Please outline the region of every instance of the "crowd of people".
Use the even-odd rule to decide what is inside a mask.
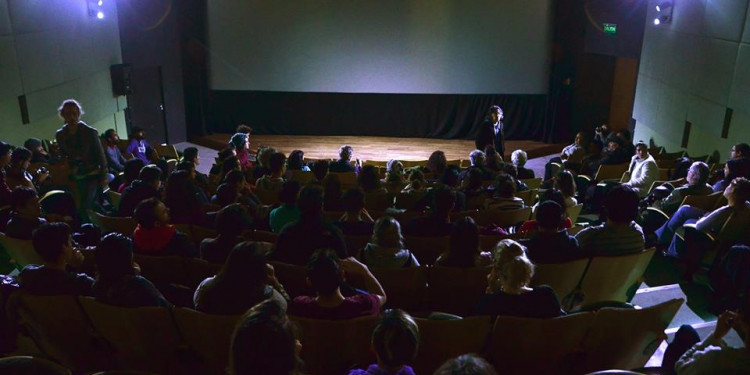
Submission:
[[[502,213],[524,209],[528,204],[516,194],[529,189],[523,180],[534,179],[534,172],[524,167],[528,156],[522,149],[513,151],[507,164],[503,159],[502,109],[493,107],[489,113],[495,131],[476,141],[486,147],[470,152],[468,168],[449,164],[442,150],[433,152],[425,166],[406,168],[400,160],[389,160],[383,176],[377,167],[358,161],[351,146],[340,147],[337,160],[305,160],[303,150],[295,150],[288,156],[266,145],[251,153],[249,127],[241,125],[218,156],[208,176],[195,171],[201,159],[196,148],[187,148],[173,168],[147,143],[144,129],[133,128],[126,148],[122,151],[118,134],[111,128],[102,135],[81,121],[82,107],[74,100],[66,100],[58,110],[65,123],[56,134],[56,150],[45,151],[40,140],[31,139],[18,148],[0,142],[0,204],[10,207],[1,229],[7,236],[28,240],[44,262],[21,269],[16,279],[20,288],[39,295],[66,294],[92,296],[100,302],[123,307],[172,306],[171,295],[141,275],[133,255],[196,257],[223,266],[193,290],[191,307],[208,314],[243,315],[232,337],[230,372],[234,374],[301,374],[300,341],[286,314],[317,319],[348,319],[363,316],[381,316],[371,340],[378,362],[349,374],[413,374],[409,363],[415,358],[419,343],[419,330],[408,312],[383,309],[388,295],[370,268],[402,268],[434,263],[439,267],[488,267],[487,284],[473,314],[549,318],[566,314],[554,289],[531,284],[536,264],[555,264],[595,256],[639,253],[652,244],[661,247],[667,256],[682,256],[675,233],[684,223],[695,222],[698,231],[724,234],[733,252],[750,252],[742,246],[750,219],[750,145],[737,144],[721,174],[712,177],[705,161],[688,162],[681,177],[676,166],[673,182],[652,190],[659,176],[658,163],[644,142],[633,143],[625,129],[608,136],[605,127],[597,128],[593,137],[583,131],[547,166],[539,202],[532,206],[533,219],[513,226],[518,235],[500,240],[488,251],[480,250],[480,234],[509,237],[507,229],[479,223],[468,213],[483,210]],[[746,331],[749,312],[743,309],[739,316],[722,317],[713,340],[685,347],[672,363],[679,374],[693,373],[690,366],[704,366],[724,349],[709,350],[731,325]],[[306,267],[311,295],[289,295],[268,260]],[[88,221],[89,209],[136,220],[137,226],[131,236],[113,233],[102,236]],[[464,355],[445,363],[435,374],[495,374],[493,367],[478,356]],[[422,259],[406,247],[405,236],[446,238],[447,250],[434,259]],[[627,177],[620,183],[582,185],[581,175],[593,176],[599,165],[629,163]],[[572,236],[569,210],[579,204],[588,204],[602,216]],[[728,204],[708,211],[680,204],[684,197],[722,192]],[[279,234],[272,253],[244,237],[246,230],[264,230]],[[214,229],[217,234],[197,245],[174,224],[190,224]],[[671,217],[659,227],[642,222],[644,204],[664,211]],[[83,246],[95,253],[96,273],[87,275],[77,272]],[[346,236],[370,236],[363,248],[347,248]],[[51,176],[47,168],[60,163],[67,165],[69,176]],[[108,188],[122,194],[117,208],[101,191]],[[61,178],[75,182],[75,192],[58,190]],[[354,176],[356,185],[343,190],[345,175]],[[347,279],[358,278],[365,287],[356,290]],[[404,212],[422,213],[400,221]],[[327,220],[331,212],[338,212],[336,220]],[[741,364],[724,361],[728,369]]]

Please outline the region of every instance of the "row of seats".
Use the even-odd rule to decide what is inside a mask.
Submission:
[[[162,374],[192,373],[223,374],[227,365],[231,334],[239,317],[210,315],[183,308],[120,308],[99,303],[89,297],[56,296],[50,297],[33,296],[20,292],[12,296],[12,311],[17,311],[25,330],[45,356],[77,372],[93,371],[111,368],[131,369]],[[417,373],[430,374],[444,361],[464,353],[479,353],[484,355],[504,374],[562,374],[583,373],[611,368],[637,368],[643,366],[666,337],[664,332],[682,303],[683,299],[674,299],[652,307],[638,310],[605,308],[595,312],[584,312],[552,319],[535,319],[508,317],[475,317],[458,320],[434,320],[416,317],[421,337],[421,346],[413,366]],[[370,345],[371,332],[377,322],[374,316],[341,321],[329,321],[290,317],[299,326],[303,348],[301,354],[309,374],[341,374],[353,366],[366,366],[375,361]]]

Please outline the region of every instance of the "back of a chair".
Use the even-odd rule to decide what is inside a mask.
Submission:
[[[90,219],[101,228],[103,234],[113,232],[120,233],[127,236],[132,237],[134,231],[137,226],[137,223],[135,219],[131,217],[114,217],[106,216],[94,211],[89,210],[88,213]]]
[[[112,357],[103,341],[99,340],[97,335],[78,304],[76,297],[71,295],[49,296],[34,296],[21,291],[10,298],[12,298],[22,325],[38,347],[45,355],[64,366],[77,372],[84,372],[104,368],[110,363]]]
[[[401,160],[402,164],[403,164],[404,168],[412,168],[418,166],[423,167],[427,166],[428,160]]]
[[[571,368],[584,357],[581,345],[594,319],[595,313],[586,312],[550,319],[536,319],[498,316],[491,334],[488,356],[491,362],[498,368],[502,368],[503,374],[512,375],[540,374],[553,375],[563,375],[572,374]]]
[[[107,190],[108,197],[109,197],[111,202],[115,209],[119,209],[120,202],[123,195],[111,189],[109,189],[110,190]]]
[[[335,175],[339,176],[341,183],[341,188],[343,192],[358,186],[357,176],[355,172],[329,172],[329,174]]]
[[[598,182],[606,180],[620,180],[622,176],[628,169],[630,163],[621,163],[623,164],[606,165],[604,164],[600,165],[598,170],[595,176],[594,175],[594,180]]]
[[[681,205],[688,205],[705,211],[709,211],[713,210],[716,206],[718,201],[723,197],[723,191],[719,191],[708,195],[689,195],[685,196],[683,200]]]
[[[566,208],[566,213],[567,215],[570,219],[573,224],[575,224],[581,212],[583,207],[583,203],[579,203],[579,204],[569,207]]]
[[[405,236],[405,248],[409,249],[416,257],[421,265],[433,265],[440,255],[448,250],[449,244],[449,237],[436,236],[432,237],[426,236]]]
[[[643,367],[666,337],[664,331],[669,325],[684,301],[683,299],[673,299],[651,307],[640,309],[628,309],[606,308],[599,310],[594,319],[588,334],[583,342],[582,346],[586,354],[586,360],[581,362],[584,367],[575,372],[580,373],[616,368],[625,368],[629,369]]]
[[[170,159],[166,161],[167,167],[167,173],[171,175],[171,174],[175,169],[178,162],[178,160],[176,159]]]
[[[394,269],[378,268],[370,268],[370,270],[385,290],[387,298],[386,308],[398,308],[408,311],[419,311],[424,305],[424,298],[426,293],[428,272],[427,267],[421,266],[419,267],[410,267]]]
[[[315,291],[307,285],[307,267],[303,266],[289,264],[280,262],[270,261],[269,263],[274,267],[275,275],[281,284],[283,285],[289,296],[293,298],[300,295],[304,295],[315,296]]]
[[[211,374],[224,374],[228,365],[232,334],[241,316],[233,315],[217,315],[207,314],[191,309],[178,307],[172,311],[178,329],[185,343],[191,350],[201,358],[206,367],[205,372]]]
[[[651,248],[638,253],[616,256],[599,256],[593,257],[582,283],[582,290],[584,294],[583,307],[597,302],[608,301],[627,302],[629,298],[628,292],[641,279],[644,272],[655,252],[655,248]]]
[[[185,269],[185,263],[183,257],[171,256],[151,256],[139,254],[134,254],[134,260],[140,267],[142,276],[146,278],[155,284],[176,284],[188,286],[191,282],[187,277],[187,273]]]
[[[100,303],[89,297],[79,297],[80,304],[96,331],[102,335],[114,348],[117,361],[120,368],[132,369],[157,373],[166,373],[170,362],[174,360],[180,341],[179,336],[169,310],[162,307],[123,308]]]
[[[303,186],[308,183],[316,180],[314,173],[300,170],[288,170],[290,173],[290,180],[299,182]]]
[[[22,268],[30,264],[36,264],[38,265],[43,263],[41,256],[35,251],[31,240],[23,240],[10,237],[0,232],[0,245],[12,260],[17,267]]]
[[[460,315],[468,315],[474,312],[478,303],[484,294],[487,287],[487,275],[491,272],[491,267],[456,268],[451,267],[431,267],[428,278],[428,296],[427,298],[431,311],[444,312]]]
[[[157,152],[159,156],[168,159],[179,159],[179,155],[177,150],[175,146],[166,144],[158,144],[153,146]]]
[[[266,205],[271,205],[275,204],[279,202],[279,198],[280,190],[268,190],[258,187],[256,187],[254,191],[255,194],[262,203]]]
[[[569,294],[574,291],[583,274],[590,259],[585,258],[568,262],[556,264],[536,264],[534,275],[530,285],[546,285],[552,288],[555,292],[560,300]]]
[[[519,198],[523,199],[525,204],[528,206],[533,206],[538,196],[539,189],[537,188],[530,188],[529,190],[521,191],[515,193],[514,195]]]
[[[291,320],[297,323],[301,330],[301,339],[302,347],[301,356],[305,364],[306,370],[312,375],[346,374],[348,369],[354,366],[365,367],[375,362],[375,357],[371,349],[371,336],[377,321],[376,317],[369,316],[346,320],[320,320],[289,316]]]
[[[416,360],[412,366],[417,374],[431,374],[444,362],[463,354],[484,352],[492,328],[493,318],[488,316],[467,317],[460,320],[436,320],[417,318],[415,320],[419,327],[420,339],[420,345]]]
[[[519,209],[511,210],[494,210],[492,209],[480,210],[477,215],[476,220],[477,224],[481,226],[488,226],[493,225],[504,228],[512,227],[521,224],[530,218],[531,214],[531,207],[527,206]]]
[[[529,189],[536,189],[538,190],[541,186],[543,178],[533,178],[531,179],[520,179],[520,181],[526,184]]]

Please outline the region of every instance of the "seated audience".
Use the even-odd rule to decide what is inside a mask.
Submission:
[[[713,185],[713,192],[724,191],[736,177],[750,178],[750,158],[742,158],[737,158],[728,160],[724,167],[724,178]]]
[[[352,160],[354,149],[350,146],[346,145],[339,148],[339,160],[329,163],[329,172],[343,173],[344,172],[356,172],[356,168],[351,163],[351,158]]]
[[[463,181],[472,169],[478,169],[482,174],[483,180],[492,180],[495,176],[492,170],[488,169],[485,164],[486,164],[486,156],[484,152],[480,150],[473,150],[469,156],[471,165],[459,174],[459,178]]]
[[[139,203],[134,212],[134,217],[138,224],[133,235],[134,244],[137,252],[147,255],[172,255],[192,257],[197,255],[193,243],[184,233],[177,231],[174,226],[169,224],[170,220],[170,209],[165,206],[162,202],[155,198],[149,198]]]
[[[300,150],[294,150],[290,153],[286,163],[286,169],[288,173],[288,171],[297,170],[305,172],[311,172],[310,168],[305,164],[304,159],[304,152]],[[287,179],[291,177],[291,174],[287,173],[286,177]]]
[[[511,155],[511,160],[514,166],[516,166],[518,175],[517,179],[531,179],[535,178],[534,171],[524,167],[528,159],[527,153],[524,151],[519,149],[514,151]]]
[[[529,287],[534,271],[534,264],[527,258],[524,247],[513,240],[506,239],[499,241],[493,253],[493,262],[491,271],[488,277],[488,287],[477,307],[477,314],[482,315],[499,315],[536,318],[551,318],[564,315],[555,292],[547,286]]]
[[[126,188],[134,181],[138,178],[141,170],[146,164],[140,159],[135,158],[125,162],[124,167],[122,182],[117,191],[119,193],[123,193]]]
[[[587,152],[586,147],[586,132],[581,131],[576,134],[574,142],[564,148],[561,152],[559,157],[553,157],[545,166],[545,172],[544,179],[545,181],[555,177],[556,171],[555,167],[553,167],[553,163],[560,164],[569,169],[576,171],[580,171],[584,158]]]
[[[17,187],[26,187],[39,191],[38,185],[50,176],[48,172],[43,172],[34,177],[28,170],[31,160],[32,153],[27,148],[20,147],[13,150],[11,154],[11,162],[6,168],[6,181],[10,189],[13,189]]]
[[[386,172],[385,187],[390,193],[395,194],[399,192],[405,187],[406,183],[403,164],[397,160],[391,159],[386,166]]]
[[[383,194],[387,193],[387,190],[381,186],[379,174],[377,168],[371,165],[367,165],[362,167],[359,174],[357,179],[359,187],[367,194]]]
[[[603,157],[603,146],[602,142],[598,140],[595,140],[588,144],[587,155],[582,159],[581,165],[580,174],[588,176],[593,177],[595,176],[599,168],[602,163]]]
[[[132,154],[134,158],[142,161],[144,166],[145,165],[149,164],[149,160],[146,155],[146,150],[150,147],[149,143],[145,139],[145,129],[136,126],[131,129],[131,134],[129,143],[126,149],[126,153]]]
[[[414,169],[410,174],[408,183],[401,192],[404,193],[424,193],[427,189],[428,184],[426,179],[421,171]]]
[[[123,217],[132,217],[136,206],[143,200],[151,198],[160,198],[161,194],[159,190],[161,187],[161,181],[160,179],[162,172],[156,165],[149,165],[142,168],[138,177],[123,191],[118,211],[118,216]]]
[[[292,264],[303,265],[307,263],[311,256],[317,249],[326,248],[333,249],[340,258],[348,257],[346,245],[339,229],[325,221],[322,216],[323,200],[322,188],[312,185],[307,185],[301,189],[298,199],[298,206],[300,210],[300,219],[287,225],[280,231],[275,250],[272,256],[274,260]]]
[[[575,178],[571,172],[567,170],[562,170],[555,178],[554,187],[561,192],[564,198],[565,203],[564,208],[572,207],[578,204],[576,197],[577,187],[576,188]]]
[[[644,251],[644,236],[641,227],[634,221],[637,217],[639,196],[630,186],[621,185],[611,189],[604,199],[603,209],[606,220],[603,224],[591,226],[584,229],[575,236],[580,246],[589,256],[602,255],[620,255],[636,253]]]
[[[24,142],[23,147],[31,151],[32,152],[31,163],[45,163],[49,164],[53,161],[48,153],[44,148],[41,140],[36,138],[29,138]]]
[[[484,186],[481,171],[474,169],[468,173],[462,184],[462,188],[459,190],[464,194],[466,201],[466,209],[470,210],[484,207],[484,202],[487,197],[487,191]]]
[[[730,150],[728,160],[743,158],[750,158],[750,146],[746,143],[739,143],[732,146]],[[709,184],[713,184],[721,180],[725,179],[726,175],[724,169],[718,169],[713,172]]]
[[[566,229],[559,229],[564,223],[566,217],[564,208],[556,202],[551,200],[543,202],[539,205],[536,211],[537,230],[531,238],[521,240],[520,243],[526,247],[528,256],[531,261],[536,264],[562,263],[586,257],[586,254],[582,252],[575,237],[569,235]]]
[[[308,263],[308,279],[311,286],[316,292],[316,296],[299,296],[293,299],[289,307],[289,314],[308,318],[334,320],[347,319],[370,315],[375,316],[379,314],[381,307],[386,301],[386,294],[382,287],[366,266],[353,258],[339,260],[336,256],[335,252],[329,249],[324,249],[316,252],[310,259]],[[341,293],[340,287],[344,281],[344,274],[362,277],[366,293],[345,297]]]
[[[214,163],[209,171],[209,175],[213,177],[220,174],[223,166],[224,161],[232,157],[236,157],[236,153],[233,147],[228,147],[219,151],[216,158]]]
[[[562,207],[566,206],[565,198],[562,193],[554,188],[544,191],[539,197],[539,203],[532,208],[535,215],[540,204],[546,201],[553,201]],[[525,236],[533,235],[536,231],[538,227],[538,223],[536,219],[531,219],[524,222],[518,230],[518,232]],[[564,213],[565,217],[561,225],[558,230],[573,228],[573,222],[567,214],[567,212],[564,208]]]
[[[486,167],[494,173],[498,173],[503,171],[504,167],[504,162],[502,157],[496,150],[493,145],[487,145],[484,150],[486,159]]]
[[[63,222],[69,225],[73,231],[74,231],[80,228],[80,220],[77,212],[75,200],[72,194],[68,191],[56,190],[52,190],[41,197],[40,202],[45,219],[49,222]]]
[[[378,219],[375,223],[370,242],[365,246],[360,255],[361,261],[370,268],[395,268],[418,267],[419,263],[413,253],[404,247],[404,239],[402,235],[399,222],[390,216],[385,216]]]
[[[453,228],[450,236],[448,251],[440,255],[434,264],[445,267],[468,268],[489,266],[492,262],[492,254],[489,252],[482,252],[480,248],[479,235],[479,228],[473,219],[467,216],[460,219],[453,224]]]
[[[252,169],[253,165],[250,159],[250,147],[249,136],[245,133],[235,133],[231,138],[229,143],[235,148],[236,156],[243,170],[248,171]]]
[[[261,189],[267,191],[280,192],[284,181],[283,175],[284,171],[284,164],[286,160],[286,156],[283,153],[278,152],[271,154],[269,161],[269,173],[257,179],[255,185],[257,189]]]
[[[69,263],[76,257],[81,258],[82,256],[79,251],[74,252],[71,228],[67,224],[61,223],[45,223],[34,231],[32,241],[34,249],[42,259],[43,265],[28,264],[20,273],[17,278],[17,282],[22,289],[34,295],[83,295],[90,296],[92,292],[93,279],[84,274],[77,274],[66,270]]]
[[[261,146],[257,152],[257,164],[252,168],[250,181],[253,185],[257,179],[265,175],[270,174],[270,160],[271,156],[276,152],[275,148],[265,146]],[[242,166],[241,168],[238,160],[238,166],[242,171]]]
[[[302,362],[299,356],[301,345],[299,340],[296,336],[296,330],[293,323],[288,319],[282,306],[272,299],[268,299],[256,305],[244,314],[235,328],[231,338],[228,375],[302,375]]]
[[[17,187],[12,191],[11,204],[12,210],[9,219],[5,228],[5,234],[10,237],[27,240],[31,240],[33,236],[33,231],[47,222],[41,217],[42,211],[39,199],[35,191],[29,188]]]
[[[297,198],[300,188],[300,184],[296,181],[289,180],[284,182],[281,188],[279,196],[280,206],[272,210],[269,215],[269,224],[271,231],[276,233],[280,232],[283,227],[289,223],[299,220],[300,216],[300,211],[297,205]]]
[[[157,166],[162,172],[161,179],[165,181],[170,172],[169,167],[165,158],[161,157],[155,149],[149,146],[146,150],[146,157],[150,163],[147,164]]]
[[[156,306],[171,307],[171,305],[149,280],[137,274],[133,264],[133,243],[130,238],[118,233],[110,233],[103,238],[95,251],[95,261],[97,272],[97,276],[93,286],[93,294],[96,300],[103,303],[118,306],[131,308],[138,307]]]
[[[445,187],[435,188],[433,201],[431,204],[431,213],[427,216],[419,217],[412,220],[406,228],[406,234],[414,236],[449,236],[453,228],[450,221],[450,214],[453,210],[456,203],[456,195],[454,191]]]
[[[109,172],[115,175],[124,171],[124,167],[126,160],[122,154],[118,146],[120,140],[118,135],[114,129],[107,129],[102,136],[105,146],[105,154],[108,164]]]
[[[209,200],[207,195],[204,189],[208,189],[208,186],[202,186],[197,179],[197,173],[195,164],[189,161],[181,161],[176,164],[175,168],[175,172],[183,171],[187,173],[188,178],[190,182],[190,188],[192,188],[200,203],[201,204],[208,204]]]
[[[342,199],[344,208],[344,214],[333,224],[339,227],[344,235],[361,236],[371,235],[373,231],[374,223],[373,219],[365,208],[365,194],[360,188],[351,189],[345,193]],[[353,251],[356,249],[350,249]]]
[[[321,183],[328,173],[329,161],[324,159],[320,159],[315,161],[312,165],[312,170],[318,182],[319,180]]]
[[[203,239],[200,245],[200,255],[201,259],[217,264],[223,264],[233,247],[238,243],[243,241],[242,232],[250,227],[250,219],[246,210],[241,204],[230,204],[219,210],[216,219],[216,226],[218,233],[217,237]]]
[[[516,189],[516,181],[509,174],[502,173],[496,177],[494,194],[491,199],[485,200],[485,208],[488,209],[506,211],[520,209],[526,206],[523,199],[514,196]]]
[[[170,209],[170,216],[173,223],[184,224],[207,225],[207,221],[202,206],[199,194],[198,189],[190,178],[189,172],[185,171],[175,171],[168,177],[164,190],[164,204]]]
[[[373,332],[371,341],[372,349],[375,353],[378,362],[371,365],[366,369],[351,369],[348,375],[382,375],[386,374],[401,375],[415,375],[414,371],[408,364],[416,358],[420,340],[419,329],[416,323],[409,314],[399,309],[390,309],[385,311],[379,320]]]
[[[628,172],[629,180],[623,184],[631,187],[641,198],[648,195],[651,185],[658,179],[659,173],[659,169],[654,158],[649,154],[647,145],[643,142],[639,142],[636,146],[636,153],[632,158]]]
[[[337,174],[328,174],[323,178],[321,183],[324,190],[324,207],[325,211],[344,211],[345,209],[343,201],[341,179]]]
[[[195,180],[198,185],[202,188],[209,185],[208,176],[198,171],[197,169],[201,162],[201,160],[198,149],[195,147],[188,147],[183,150],[183,154],[182,161],[190,162],[194,165],[196,172]]]
[[[433,152],[428,159],[427,164],[425,168],[425,172],[431,174],[436,177],[442,175],[444,171],[447,167],[447,160],[444,152],[439,150]]]
[[[525,191],[529,190],[528,186],[522,181],[518,178],[518,174],[517,169],[514,164],[505,164],[503,169],[503,173],[510,175],[515,181],[516,187],[516,191]]]
[[[285,309],[289,298],[284,289],[275,276],[272,266],[267,264],[264,250],[255,242],[247,242],[238,243],[231,251],[222,268],[216,275],[203,280],[197,288],[194,295],[194,303],[196,310],[210,314],[236,315],[241,314],[265,299],[272,299]]]
[[[492,365],[488,363],[485,359],[475,354],[464,354],[447,361],[436,370],[432,375],[498,375]]]
[[[0,206],[8,206],[11,202],[11,193],[12,191],[8,185],[6,179],[6,175],[5,168],[10,164],[11,156],[11,152],[12,146],[5,142],[0,141]]]
[[[679,207],[686,196],[691,195],[697,195],[701,196],[711,194],[713,191],[711,186],[707,184],[709,177],[709,168],[707,164],[703,162],[693,162],[688,171],[686,179],[688,184],[676,188],[665,198],[654,203],[654,207],[658,208],[668,215],[674,214]]]
[[[632,156],[625,150],[624,146],[625,144],[621,138],[614,136],[608,139],[607,142],[608,147],[604,155],[601,159],[600,164],[603,165],[613,165],[627,163]]]

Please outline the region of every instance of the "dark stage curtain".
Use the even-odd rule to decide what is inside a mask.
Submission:
[[[506,139],[525,139],[552,142],[552,130],[548,128],[546,119],[548,100],[548,95],[487,95],[421,94],[372,94],[227,91],[212,90],[209,95],[209,130],[215,133],[232,133],[238,124],[248,124],[259,134],[380,136],[438,138],[443,139],[473,139],[489,107],[496,103],[503,108],[505,116]]]

